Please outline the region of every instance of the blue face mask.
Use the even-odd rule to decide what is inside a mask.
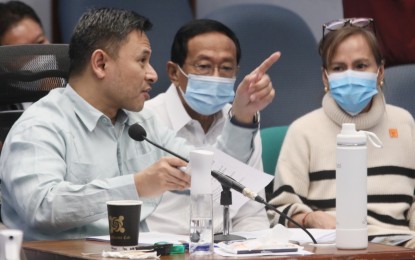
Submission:
[[[362,72],[351,70],[347,70],[347,71],[328,75],[328,80],[330,87],[330,91],[331,95],[339,106],[346,112],[352,116],[359,114],[369,103],[374,95],[378,94],[377,85],[377,73],[367,72]]]
[[[233,101],[235,93],[234,90],[235,78],[229,78],[209,76],[197,75],[192,74],[186,75],[179,66],[180,71],[188,78],[188,81],[185,93],[179,88],[187,104],[196,112],[203,115],[211,115],[216,113],[222,109],[226,104]]]

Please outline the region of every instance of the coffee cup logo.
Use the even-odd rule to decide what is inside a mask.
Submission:
[[[124,216],[114,217],[110,216],[109,218],[110,222],[110,233],[119,232],[119,233],[123,233],[125,232],[124,223]]]

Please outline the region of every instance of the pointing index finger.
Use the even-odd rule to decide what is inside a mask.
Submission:
[[[266,73],[269,68],[277,61],[278,61],[281,55],[282,54],[278,51],[279,52],[275,52],[272,54],[266,59],[257,67],[255,71],[256,71],[261,75]]]

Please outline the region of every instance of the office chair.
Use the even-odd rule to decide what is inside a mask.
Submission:
[[[276,96],[273,102],[261,112],[261,127],[268,127],[278,125],[289,125],[292,121],[306,113],[321,106],[321,101],[324,94],[321,78],[321,64],[319,56],[317,43],[309,27],[299,15],[287,9],[271,4],[238,4],[217,9],[204,17],[222,22],[233,30],[240,41],[242,52],[240,67],[237,78],[238,82],[255,68],[274,51],[281,51],[282,55],[279,61],[271,67],[268,73],[272,79],[273,85],[276,90]]]
[[[274,176],[275,173],[276,165],[279,155],[284,138],[288,129],[288,126],[272,126],[274,127],[262,128],[260,132],[262,144],[262,159],[264,172]],[[273,183],[275,182],[270,182],[265,188],[266,197],[268,202],[272,198],[273,188]]]
[[[57,0],[56,3],[59,22],[58,23],[62,39],[64,43],[69,43],[72,32],[75,25],[82,14],[90,8],[109,7],[121,8],[135,11],[139,14],[149,18],[153,24],[153,28],[146,33],[151,43],[152,51],[150,62],[158,74],[158,81],[154,83],[150,94],[152,98],[159,93],[166,91],[171,83],[167,75],[167,63],[170,59],[170,51],[174,36],[177,30],[185,23],[193,19],[192,11],[188,0],[152,0],[148,1],[142,0],[124,0],[120,1],[108,0]]]
[[[288,126],[275,126],[261,129],[260,132],[262,144],[262,156],[263,166],[264,172],[274,176],[277,161],[285,135],[288,129]]]
[[[386,103],[401,107],[407,110],[415,117],[415,104],[414,100],[415,92],[415,64],[407,64],[403,65],[399,65],[385,68],[385,83],[383,87],[383,91],[385,96]]]
[[[66,85],[69,69],[68,45],[64,44],[50,44],[46,45],[16,45],[0,46],[0,111],[0,141],[0,154],[3,143],[9,131],[14,123],[20,116],[24,110],[10,110],[10,108],[21,102],[35,102],[45,95],[52,89],[58,87],[63,87]],[[0,199],[0,207],[1,205],[1,197]]]
[[[68,44],[55,44],[41,45],[35,44],[33,45],[16,45],[0,46],[0,111],[0,143],[3,143],[8,132],[11,127],[21,114],[23,110],[9,110],[21,102],[34,102],[47,94],[52,89],[58,87],[65,87],[69,70]]]
[[[34,44],[32,45],[16,45],[0,46],[0,106],[5,106],[23,102],[34,102],[47,94],[52,89],[58,87],[65,87],[69,69],[69,59],[68,52],[69,46],[66,44],[54,44],[42,45]]]
[[[23,112],[23,110],[12,110],[8,111],[0,111],[0,155],[1,153],[1,149],[3,142],[5,139],[11,127],[14,123],[20,116]]]

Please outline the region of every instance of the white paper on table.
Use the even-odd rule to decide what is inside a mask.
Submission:
[[[279,256],[286,256],[284,255],[293,256],[300,256],[309,255],[314,254],[310,252],[302,249],[303,250],[299,250],[296,252],[291,252],[271,253],[272,252],[265,253],[245,254],[244,255],[238,254],[240,255],[236,254],[229,253],[220,248],[216,247],[215,246],[214,251],[215,253],[221,256],[226,256],[239,257],[243,258],[245,257],[268,256],[272,255]]]
[[[304,248],[296,244],[290,243],[289,239],[290,239],[292,235],[288,228],[287,228],[279,224],[272,228],[265,230],[263,230],[262,234],[258,234],[256,238],[237,241],[226,241],[215,244],[223,251],[237,256],[246,255],[252,256],[253,255],[263,255],[284,254],[282,255],[293,253],[303,255],[308,253],[301,252]]]
[[[306,230],[309,231],[317,241],[317,243],[322,244],[333,244],[335,243],[336,235],[336,230],[334,229],[316,229],[310,228]],[[292,236],[291,240],[298,242],[299,244],[303,244],[312,243],[312,240],[303,230],[299,228],[291,228],[289,229],[292,234]]]
[[[399,245],[403,243],[408,241],[414,237],[415,236],[403,234],[401,235],[382,236],[378,236],[369,241],[375,243],[380,243],[390,245]]]
[[[160,259],[159,255],[158,257],[156,251],[150,252],[144,252],[140,250],[129,250],[127,251],[103,251],[101,255],[103,257],[108,258],[106,257],[112,258],[131,259]]]
[[[274,178],[274,176],[265,173],[239,161],[225,153],[213,147],[204,147],[200,149],[214,151],[214,156],[212,170],[216,170],[231,177],[246,187],[257,193],[264,189]],[[232,204],[230,208],[233,212],[237,212],[249,199],[238,192],[234,190],[231,190],[232,194]],[[214,205],[220,205],[220,195],[222,191],[222,186],[216,179],[212,177],[212,189]]]
[[[307,229],[320,244],[328,244],[335,243],[336,235],[336,229]],[[300,228],[288,228],[289,232],[290,232],[290,236],[289,240],[299,243],[301,245],[307,244],[312,242],[311,238]],[[264,230],[255,231],[247,232],[232,232],[232,234],[242,236],[248,239],[256,238],[264,235],[269,229]]]

